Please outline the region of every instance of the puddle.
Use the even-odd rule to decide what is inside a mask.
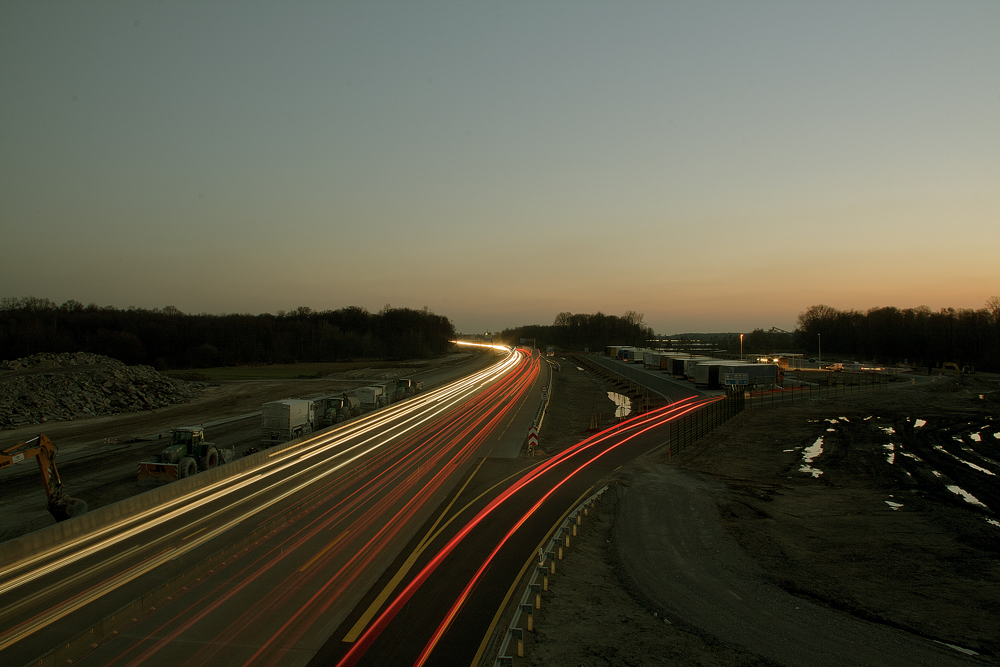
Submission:
[[[828,432],[836,432],[836,429],[832,428],[828,428],[827,431]]]
[[[991,524],[997,527],[1000,527],[1000,523],[996,520],[987,517],[986,521]]]
[[[879,427],[880,429],[881,430],[887,434],[891,435],[895,435],[896,432],[892,426],[887,426],[889,427]]]
[[[934,470],[930,471],[938,478],[943,478],[943,475],[938,471]]]
[[[994,472],[977,465],[971,462],[965,460],[946,450],[941,445],[935,445],[934,449],[939,451],[972,468],[978,471],[991,476],[996,476]]]
[[[901,455],[908,457],[917,462],[922,462],[922,459],[918,456],[917,455],[910,452],[902,451],[900,451]]]
[[[994,432],[993,435],[995,439],[1000,439],[1000,432]]]
[[[883,501],[888,505],[895,511],[897,511],[903,507],[904,505],[902,504],[886,500],[887,501]]]
[[[798,471],[809,474],[816,478],[823,474],[823,471],[813,468],[810,464],[823,453],[823,436],[819,436],[814,444],[805,449],[803,459],[803,464]]]
[[[585,369],[581,367],[578,366],[577,369],[582,372],[585,372]]]
[[[612,392],[608,392],[608,397],[617,405],[615,414],[616,418],[621,418],[627,416],[631,413],[631,400],[626,396]]]
[[[828,419],[823,420],[825,421],[832,424],[836,424],[839,423],[837,419],[828,418]]]
[[[840,417],[840,420],[845,422],[849,423],[849,421],[847,417],[842,417],[844,416]]]
[[[894,447],[894,443],[890,443],[882,446],[886,449],[889,450],[890,454],[887,454],[887,462],[891,465],[893,465],[895,456]]]
[[[874,417],[872,416],[867,416],[869,417],[865,417],[864,420],[865,421],[871,420]]]
[[[914,428],[919,428],[924,426],[927,422],[924,420],[920,419],[916,419],[914,424]]]
[[[947,485],[946,488],[953,493],[962,497],[967,502],[974,505],[982,507],[985,509],[989,509],[987,506],[962,488],[955,485]]]
[[[981,438],[980,433],[977,432],[969,435],[970,439],[976,442],[981,442]]]

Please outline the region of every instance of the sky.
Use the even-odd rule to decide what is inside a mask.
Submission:
[[[187,313],[261,313],[305,307],[325,311],[349,306],[431,308],[465,333],[552,322],[558,313],[641,313],[657,333],[790,329],[811,304],[862,310],[881,306],[979,309],[1000,285],[1000,1],[605,2],[532,0],[495,2],[185,2],[4,0],[0,5],[0,297],[34,297],[121,307],[176,307]]]

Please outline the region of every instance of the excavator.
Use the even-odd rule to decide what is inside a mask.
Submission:
[[[0,469],[36,456],[48,499],[48,510],[58,523],[87,512],[87,503],[83,500],[64,496],[61,480],[55,462],[56,446],[43,434],[39,434],[37,437],[17,444],[0,451]]]

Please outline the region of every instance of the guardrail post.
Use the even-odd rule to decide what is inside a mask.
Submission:
[[[533,609],[531,604],[521,604],[522,613],[527,614],[527,632],[533,632]]]

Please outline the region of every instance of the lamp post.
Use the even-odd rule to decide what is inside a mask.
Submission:
[[[743,359],[743,342],[744,334],[740,333],[740,360],[742,363]]]
[[[818,345],[818,353],[817,357],[818,363],[818,367],[821,367],[822,362],[821,359],[821,334],[817,333]]]

